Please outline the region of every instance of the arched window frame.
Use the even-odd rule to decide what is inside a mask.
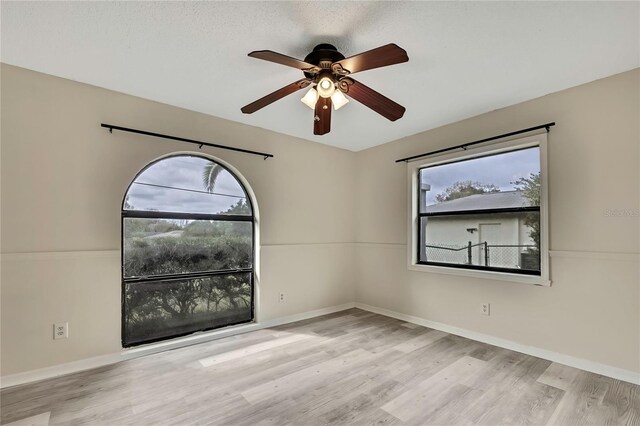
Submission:
[[[225,327],[254,322],[256,313],[255,300],[256,291],[255,287],[256,275],[256,248],[257,232],[256,207],[249,191],[243,180],[232,169],[226,162],[210,156],[189,152],[180,152],[163,156],[152,161],[138,171],[127,187],[121,206],[121,344],[125,348],[183,337],[194,333],[209,331]],[[251,222],[251,267],[215,271],[201,271],[189,273],[169,274],[160,274],[143,277],[127,277],[125,271],[125,220],[129,218],[208,220],[236,222]],[[126,285],[131,284],[164,281],[172,281],[228,275],[243,274],[250,273],[250,319],[216,326],[195,329],[189,332],[174,334],[168,337],[154,338],[139,342],[131,343],[126,340],[125,306],[126,300]],[[220,166],[233,177],[245,193],[245,198],[251,210],[251,215],[211,214],[172,212],[144,210],[129,210],[125,209],[126,200],[133,184],[144,172],[158,163],[172,158],[185,156],[201,158],[216,164]]]

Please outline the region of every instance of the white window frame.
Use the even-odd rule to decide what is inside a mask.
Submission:
[[[408,269],[414,271],[427,272],[504,281],[545,286],[551,286],[549,271],[549,236],[548,201],[547,144],[547,132],[536,135],[494,143],[473,148],[469,148],[461,152],[450,153],[410,162],[408,166],[408,198],[409,202],[408,239]],[[540,275],[536,276],[504,272],[419,264],[417,251],[419,218],[418,212],[419,198],[419,170],[424,167],[437,165],[520,149],[539,147],[540,159],[541,190],[540,209]]]

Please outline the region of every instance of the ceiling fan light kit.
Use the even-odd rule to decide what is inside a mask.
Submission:
[[[316,89],[312,87],[309,90],[301,100],[307,106],[312,109],[315,109],[315,105],[319,97],[319,95]]]
[[[349,102],[348,96],[363,104],[393,122],[404,115],[405,108],[370,88],[348,76],[361,71],[407,62],[408,58],[406,51],[394,44],[390,44],[346,58],[331,44],[319,44],[307,55],[303,61],[268,50],[251,52],[248,56],[299,69],[304,73],[305,78],[292,83],[241,108],[242,113],[250,114],[280,99],[306,87],[312,86],[300,101],[314,110],[314,134],[319,135],[330,133],[331,105],[337,110]]]
[[[317,101],[320,96],[317,90],[313,87],[302,97],[301,101],[310,108],[314,110]],[[333,106],[336,111],[349,102],[348,98],[339,90],[334,90],[334,93],[330,96]]]
[[[336,90],[335,83],[333,79],[330,76],[326,75],[321,77],[318,82],[316,86],[316,90],[317,90],[320,97],[329,98],[333,95]]]
[[[334,107],[334,110],[337,110],[348,103],[349,101],[348,99],[341,91],[337,90],[331,97],[332,103]]]

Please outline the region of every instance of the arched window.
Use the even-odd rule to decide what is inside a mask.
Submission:
[[[177,155],[161,159],[149,165],[138,174],[127,191],[122,210],[122,344],[127,347],[253,320],[254,240],[254,217],[252,203],[243,185],[227,168],[207,158],[193,155]]]

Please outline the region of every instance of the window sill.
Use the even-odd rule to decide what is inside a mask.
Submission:
[[[551,281],[547,278],[539,276],[523,275],[512,273],[485,271],[437,266],[417,264],[409,264],[408,269],[412,271],[434,273],[467,277],[486,279],[497,281],[503,281],[541,286],[551,286]]]
[[[255,320],[241,324],[228,326],[201,332],[195,332],[189,335],[169,339],[121,349],[121,355],[126,359],[130,359],[165,351],[219,339],[249,332],[262,328]]]

